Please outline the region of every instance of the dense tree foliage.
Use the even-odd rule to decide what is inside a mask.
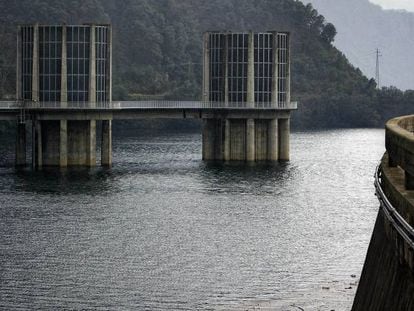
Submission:
[[[165,98],[196,99],[201,94],[202,58],[202,32],[209,30],[255,31],[278,30],[289,30],[292,34],[292,82],[293,100],[300,101],[300,109],[295,115],[295,125],[302,128],[323,127],[380,126],[386,118],[409,110],[409,104],[414,98],[412,92],[403,93],[395,89],[375,90],[375,82],[367,79],[360,70],[350,65],[344,55],[331,45],[336,33],[335,26],[329,23],[310,4],[306,5],[299,1],[293,0],[128,0],[121,1],[111,0],[22,0],[16,1],[0,0],[0,38],[2,45],[0,52],[0,97],[6,98],[14,95],[15,73],[15,31],[17,23],[108,23],[112,23],[114,31],[114,99],[124,100],[150,96]]]

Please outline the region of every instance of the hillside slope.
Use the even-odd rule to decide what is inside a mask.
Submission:
[[[292,55],[293,99],[301,102],[300,109],[295,118],[295,125],[301,127],[331,127],[376,126],[382,123],[376,104],[375,82],[367,79],[358,69],[351,66],[343,54],[332,46],[331,42],[335,33],[334,28],[310,5],[305,5],[295,0],[213,0],[209,1],[197,0],[126,0],[121,2],[114,0],[75,0],[67,1],[41,0],[33,1],[23,0],[11,3],[6,0],[0,0],[0,40],[7,43],[0,51],[0,63],[2,75],[7,78],[0,80],[0,98],[14,93],[15,39],[16,23],[59,23],[112,22],[114,29],[114,98],[119,100],[138,97],[142,94],[184,99],[199,98],[201,86],[202,32],[209,30],[224,30],[243,31],[250,30],[263,31],[275,29],[292,31]]]
[[[373,4],[367,0],[302,0],[306,3],[309,2],[328,19],[335,24],[338,34],[334,44],[347,56],[351,63],[358,67],[369,77],[375,77],[375,48],[381,49],[382,57],[380,63],[381,75],[380,84],[386,86],[395,86],[401,89],[414,89],[414,63],[412,59],[412,52],[414,48],[414,13],[401,11],[383,10],[380,6]]]

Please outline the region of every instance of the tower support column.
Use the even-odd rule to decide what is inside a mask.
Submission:
[[[247,119],[246,124],[246,160],[249,161],[255,161],[255,120],[253,119]]]
[[[102,121],[102,133],[101,152],[101,165],[109,167],[112,166],[112,120],[106,120]]]
[[[32,161],[33,167],[40,169],[41,169],[43,165],[42,147],[42,130],[41,121],[37,120],[35,120],[31,122],[33,122],[32,131],[32,137],[33,135],[32,142]]]
[[[15,161],[15,165],[18,166],[25,166],[26,164],[26,125],[27,124],[18,122],[17,124],[16,131],[16,140]]]
[[[273,161],[277,161],[279,158],[279,153],[278,148],[279,150],[278,141],[278,121],[277,119],[273,119],[269,121],[268,132],[268,160]]]
[[[279,119],[279,160],[284,161],[289,161],[290,159],[290,119]]]
[[[89,120],[91,121],[86,121],[88,122],[87,139],[88,139],[87,144],[87,166],[92,167],[96,166],[96,120]]]
[[[229,119],[227,119],[225,120],[224,137],[224,161],[230,161],[231,159],[231,124]]]
[[[67,124],[67,120],[60,120],[60,125],[59,146],[59,163],[60,167],[67,167],[68,165],[68,143]]]

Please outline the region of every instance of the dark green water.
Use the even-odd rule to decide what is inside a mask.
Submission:
[[[292,161],[286,164],[274,165],[234,165],[206,164],[201,161],[201,135],[164,133],[156,135],[132,134],[127,137],[114,136],[114,168],[109,170],[30,171],[16,172],[12,165],[13,147],[7,138],[1,138],[0,173],[0,310],[28,309],[207,310],[298,310],[350,310],[378,208],[373,188],[373,172],[384,150],[384,131],[361,129],[302,133],[292,134]]]

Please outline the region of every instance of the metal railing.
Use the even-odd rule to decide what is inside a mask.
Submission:
[[[114,101],[110,103],[106,102],[91,103],[89,102],[44,102],[22,101],[0,101],[0,109],[67,109],[134,109],[232,109],[277,110],[293,110],[297,109],[297,102],[284,103],[280,103],[276,106],[273,104],[268,102],[258,103],[236,103],[193,101],[152,100],[144,100],[140,101]]]
[[[385,216],[390,223],[407,244],[411,250],[414,250],[414,230],[412,226],[405,220],[393,206],[385,194],[383,190],[381,185],[382,177],[382,172],[381,165],[379,165],[376,170],[375,175],[375,180],[374,184],[376,189],[376,195],[380,203],[380,206]]]
[[[21,108],[18,106],[18,102],[14,101],[0,101],[0,109],[16,109]]]

